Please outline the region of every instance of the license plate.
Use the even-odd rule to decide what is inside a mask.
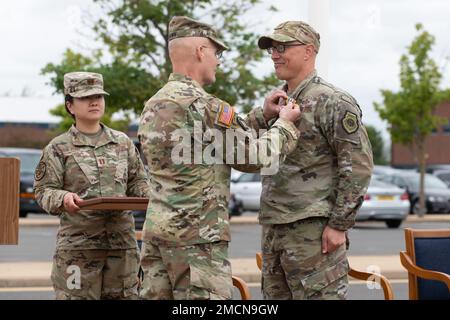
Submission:
[[[380,195],[382,196],[377,196],[378,201],[379,200],[384,201],[394,200],[394,196],[384,195]]]

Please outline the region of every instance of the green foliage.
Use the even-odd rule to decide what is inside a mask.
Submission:
[[[369,125],[365,125],[372,147],[373,154],[374,164],[381,165],[386,165],[388,162],[385,157],[384,152],[384,142],[382,137],[380,131],[376,130],[375,127]]]
[[[439,89],[442,76],[435,62],[429,55],[435,40],[434,36],[423,30],[422,24],[417,24],[416,29],[419,33],[408,48],[408,54],[401,55],[400,64],[400,89],[397,93],[390,90],[381,90],[383,101],[382,103],[374,103],[376,109],[379,113],[381,118],[388,121],[389,125],[389,130],[393,142],[408,145],[414,147],[417,143],[421,143],[434,129],[443,124],[444,119],[434,115],[434,111],[438,104],[443,101],[448,100],[450,97],[446,92]]]
[[[50,80],[49,84],[55,89],[55,93],[60,94],[62,102],[64,97],[63,78],[64,74],[73,71],[85,71],[101,73],[104,77],[105,89],[110,95],[105,97],[106,105],[105,113],[102,122],[111,127],[118,130],[126,130],[128,126],[132,112],[139,113],[146,99],[148,99],[148,90],[145,89],[152,86],[152,84],[142,71],[134,67],[115,61],[107,65],[100,62],[101,54],[96,54],[93,59],[86,57],[67,48],[62,61],[58,64],[49,63],[41,70],[42,74],[50,75]],[[67,113],[63,103],[50,111],[51,114],[62,118],[58,130],[59,132],[67,130],[73,124],[73,118]],[[123,111],[122,119],[118,120],[111,120],[115,112]]]
[[[139,115],[145,101],[153,95],[165,84],[171,71],[167,38],[169,20],[176,15],[186,15],[214,25],[221,34],[230,51],[224,53],[224,58],[216,76],[216,83],[206,88],[207,91],[234,105],[242,107],[243,111],[249,111],[256,100],[265,95],[268,90],[279,84],[274,75],[258,78],[254,73],[257,63],[263,59],[265,52],[256,47],[258,36],[252,32],[252,26],[243,21],[242,16],[262,3],[262,0],[236,0],[232,1],[214,0],[161,1],[127,0],[92,0],[99,5],[103,14],[93,24],[92,28],[98,39],[107,49],[109,53],[93,52],[91,57],[86,57],[68,50],[59,64],[49,64],[42,70],[42,74],[51,75],[51,83],[57,93],[62,93],[63,73],[81,70],[103,73],[106,90],[112,95],[106,99],[108,116],[119,110]],[[268,11],[276,11],[276,7],[270,6]],[[109,62],[105,63],[105,56],[109,57]]]
[[[439,126],[447,122],[447,119],[434,115],[435,110],[439,103],[450,99],[450,90],[441,90],[439,86],[442,79],[442,75],[438,68],[436,62],[429,56],[436,38],[422,28],[422,24],[416,24],[418,34],[409,47],[407,54],[402,55],[400,61],[400,89],[397,93],[389,90],[381,90],[383,102],[374,104],[382,119],[387,120],[393,143],[399,143],[409,146],[416,157],[419,165],[421,175],[420,182],[420,188],[419,215],[422,216],[425,212],[424,177],[427,156],[425,142],[426,137]]]

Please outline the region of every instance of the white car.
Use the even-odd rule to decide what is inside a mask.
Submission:
[[[386,223],[389,228],[398,228],[409,213],[410,207],[409,197],[406,191],[394,185],[390,184],[374,179],[372,179],[367,192],[364,198],[364,201],[356,216],[356,221],[378,220]]]
[[[408,195],[405,190],[394,185],[383,182],[376,179],[372,179],[362,205],[356,217],[356,221],[362,221],[375,220],[384,221],[389,228],[398,228],[409,213],[410,205]],[[231,183],[230,188],[232,199],[230,206],[230,210],[233,215],[238,215],[245,211],[258,211],[260,207],[260,197],[262,189],[261,178],[260,174],[256,173],[243,173]]]
[[[262,189],[261,178],[260,173],[242,173],[241,175],[233,180],[230,185],[230,192],[233,199],[233,205],[240,207],[238,208],[230,208],[231,212],[235,209],[235,212],[244,211],[258,211],[260,207],[260,197]]]

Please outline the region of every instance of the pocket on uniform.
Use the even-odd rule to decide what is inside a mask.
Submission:
[[[95,184],[99,182],[97,171],[97,165],[95,161],[90,157],[86,157],[86,153],[80,153],[82,152],[78,153],[74,153],[73,156],[76,162],[83,173],[84,174],[83,178],[85,178],[87,183],[90,184]]]
[[[322,270],[314,272],[308,275],[301,280],[303,286],[307,297],[313,296],[313,295],[322,291],[330,285],[336,281],[342,278],[348,274],[349,265],[346,259],[343,259],[333,266],[329,266]]]
[[[128,178],[128,164],[127,159],[123,159],[125,160],[120,160],[117,164],[115,176],[115,181],[116,181],[125,186],[127,182]]]
[[[124,297],[129,299],[132,298],[136,298],[137,300],[138,294],[138,278],[136,275],[136,278],[132,277],[127,278],[123,280],[123,295]]]
[[[55,290],[57,300],[73,300],[88,299],[88,291],[87,284],[83,280],[81,276],[81,271],[79,274],[74,267],[73,273],[67,272],[69,271],[68,266],[65,261],[64,261],[55,254],[52,269],[51,275],[51,279],[53,286]]]
[[[232,285],[232,280],[221,277],[213,275],[212,270],[208,271],[204,269],[194,265],[190,265],[190,282],[187,295],[187,300],[204,300],[208,299],[213,300],[222,300],[231,299],[231,291],[230,282]]]
[[[319,241],[321,244],[321,240],[324,228],[327,222],[328,218],[322,217],[311,217],[311,218],[300,220],[294,225],[295,230],[295,234],[300,238],[298,241],[304,240],[315,241]]]

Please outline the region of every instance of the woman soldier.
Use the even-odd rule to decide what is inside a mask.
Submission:
[[[148,178],[138,152],[126,134],[109,128],[100,122],[105,110],[104,96],[109,94],[103,90],[103,79],[101,74],[82,72],[73,72],[64,75],[65,106],[76,122],[68,131],[52,140],[45,148],[35,174],[34,190],[39,205],[51,215],[59,215],[60,221],[51,277],[55,290],[57,299],[137,299],[138,252],[134,228],[134,220],[129,211],[106,211],[80,210],[79,203],[82,199],[101,197],[123,197],[127,196],[148,197]]]

